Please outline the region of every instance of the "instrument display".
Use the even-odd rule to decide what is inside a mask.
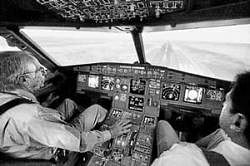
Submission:
[[[130,110],[133,110],[142,112],[144,107],[144,98],[141,97],[129,96],[128,107]]]
[[[109,90],[109,91],[114,89],[115,84],[115,80],[114,77],[103,76],[101,82],[101,89],[105,90]]]
[[[79,74],[77,78],[77,81],[80,82],[87,82],[87,75],[83,74]]]
[[[206,91],[206,97],[208,100],[217,101],[223,101],[224,97],[224,95],[223,91],[209,89]]]
[[[203,88],[191,86],[186,86],[185,91],[184,100],[185,102],[196,103],[200,103],[202,102],[203,92]]]
[[[134,94],[143,95],[145,94],[146,82],[145,80],[137,79],[131,79],[130,92],[130,93]]]
[[[89,75],[88,80],[88,87],[94,88],[98,88],[99,86],[99,76],[95,75]]]
[[[179,100],[180,92],[180,85],[173,83],[163,83],[162,88],[162,99],[168,100],[172,100],[177,101]]]

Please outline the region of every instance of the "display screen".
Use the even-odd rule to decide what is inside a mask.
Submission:
[[[122,111],[118,109],[113,109],[113,113],[112,111],[111,116],[114,118],[120,118],[122,114]]]
[[[151,117],[145,116],[143,122],[145,125],[154,125],[156,122],[156,118],[155,117]]]
[[[177,101],[179,100],[180,92],[180,86],[179,84],[169,83],[163,83],[162,94],[162,99],[168,100],[172,100]]]
[[[89,75],[88,82],[88,86],[92,88],[98,88],[99,86],[99,76],[95,75]]]
[[[77,78],[77,81],[80,82],[87,82],[87,75],[83,74],[79,74]]]
[[[145,93],[146,82],[145,80],[137,79],[132,79],[131,82],[130,89],[130,93],[135,94],[144,95]]]
[[[103,76],[101,82],[101,89],[105,90],[109,90],[109,91],[114,89],[115,82],[114,81],[114,77],[111,77]]]
[[[185,102],[194,103],[201,103],[202,100],[203,88],[199,87],[191,86],[186,86],[185,91],[184,100]]]
[[[132,96],[129,96],[129,100],[128,107],[130,110],[133,110],[142,112],[144,107],[144,98]]]
[[[223,91],[217,90],[208,89],[206,92],[206,99],[208,99],[214,101],[223,101],[223,97],[224,95]]]

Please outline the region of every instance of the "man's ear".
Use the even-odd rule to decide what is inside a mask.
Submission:
[[[247,123],[248,123],[246,118],[245,115],[244,115],[240,113],[237,113],[233,115],[232,120],[232,124],[230,125],[230,129],[231,129],[237,132],[242,132],[246,129],[247,125]]]

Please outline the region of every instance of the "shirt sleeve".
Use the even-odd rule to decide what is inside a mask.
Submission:
[[[102,143],[109,140],[110,138],[111,140],[111,135],[110,131],[92,131],[88,132],[83,132],[81,136],[80,149],[81,152],[87,151],[91,151],[89,150],[93,149],[94,145],[99,144],[97,143]]]
[[[109,131],[97,131],[81,132],[73,127],[60,123],[53,122],[47,121],[40,119],[32,119],[27,123],[26,130],[26,134],[34,140],[38,141],[40,143],[50,147],[55,147],[65,149],[72,151],[83,152],[91,150],[94,146],[94,145],[98,143],[102,143],[110,139],[111,139],[111,135]]]
[[[164,165],[173,166],[202,166],[209,166],[209,165],[201,150],[195,145],[191,143],[182,142],[180,143],[174,144],[170,149],[162,153],[159,158],[155,159],[155,160],[151,166],[166,166]]]

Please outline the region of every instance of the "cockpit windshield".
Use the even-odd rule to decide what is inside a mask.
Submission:
[[[25,29],[21,30],[26,34],[40,46],[59,66],[64,66],[93,63],[104,62],[117,62],[129,63],[137,61],[136,51],[133,44],[132,38],[130,33],[103,32],[101,31],[89,31],[73,30],[73,28],[69,30],[56,29],[52,30],[46,29],[39,29]]]
[[[213,28],[203,28],[168,31],[148,31],[142,32],[142,37],[144,45],[144,49],[146,62],[151,64],[175,69],[196,74],[226,80],[232,80],[234,75],[240,71],[250,69],[250,56],[248,55],[250,51],[250,24],[245,25],[238,25]],[[57,28],[53,29],[39,28],[25,28],[20,30],[37,43],[50,57],[54,62],[61,66],[65,66],[91,63],[106,62],[133,63],[138,61],[136,50],[134,46],[133,39],[130,33],[122,31],[114,31],[114,27],[110,30],[106,28],[96,31],[90,29],[84,30],[84,28],[79,30],[71,29],[62,30]]]
[[[146,59],[149,64],[167,67],[187,72],[210,77],[227,80],[232,80],[235,74],[243,70],[250,69],[250,58],[249,54],[250,50],[250,25],[239,25],[235,26],[230,26],[207,28],[190,29],[171,31],[153,32],[143,33],[143,37]]]

